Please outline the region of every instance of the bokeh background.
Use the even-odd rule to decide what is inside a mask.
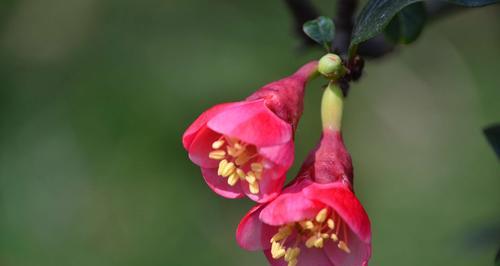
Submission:
[[[219,265],[267,265],[263,255],[240,250],[234,240],[235,227],[252,203],[246,200],[224,200],[212,193],[204,183],[198,168],[191,163],[181,145],[182,131],[205,109],[220,102],[240,100],[260,86],[289,74],[306,61],[319,58],[323,52],[315,49],[298,50],[299,41],[292,33],[292,21],[283,2],[275,1],[116,0],[3,0],[0,6],[0,266]],[[346,105],[344,128],[345,139],[354,159],[356,190],[372,219],[373,233],[373,265],[452,265],[456,266],[491,265],[500,243],[500,166],[481,131],[484,126],[500,121],[500,8],[495,6],[461,12],[429,25],[418,42],[380,60],[368,62],[363,80],[353,86]],[[290,175],[294,175],[300,162],[315,143],[320,133],[319,106],[322,81],[311,82],[307,92],[304,115],[297,134],[297,161]],[[315,1],[326,16],[334,13],[334,1]]]

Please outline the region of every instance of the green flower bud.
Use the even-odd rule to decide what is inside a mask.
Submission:
[[[330,53],[325,55],[319,60],[318,67],[318,72],[322,74],[324,76],[329,79],[336,80],[343,76],[345,74],[345,70],[343,65],[342,64],[342,60],[339,56],[335,54]]]

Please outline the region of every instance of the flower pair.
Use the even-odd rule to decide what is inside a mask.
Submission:
[[[243,101],[217,105],[204,112],[184,133],[183,144],[191,160],[200,167],[205,181],[214,192],[226,198],[239,198],[245,196],[259,203],[240,222],[236,235],[239,246],[251,250],[263,250],[272,265],[329,266],[356,266],[367,265],[371,252],[370,222],[366,213],[352,191],[352,166],[350,157],[344,146],[340,132],[340,120],[342,109],[342,98],[340,89],[332,82],[325,91],[322,104],[323,134],[318,146],[310,153],[296,178],[283,190],[285,176],[294,161],[294,133],[303,110],[304,89],[307,82],[317,71],[317,62],[310,62],[290,76],[264,86]]]

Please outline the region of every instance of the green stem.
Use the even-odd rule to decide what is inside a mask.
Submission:
[[[343,101],[344,97],[341,89],[337,83],[331,81],[328,85],[325,90],[322,98],[321,109],[321,113],[323,129],[327,129],[336,131],[340,131],[341,127],[343,107]]]

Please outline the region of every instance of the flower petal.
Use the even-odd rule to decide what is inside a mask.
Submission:
[[[223,178],[217,175],[217,169],[213,168],[201,168],[204,179],[208,185],[214,192],[223,197],[232,199],[236,198],[240,198],[244,196],[239,186],[230,186],[227,182],[227,178]]]
[[[281,195],[268,204],[262,211],[259,218],[265,223],[276,226],[292,222],[313,218],[324,206],[324,204],[319,202],[307,199],[302,192],[302,188],[307,186],[312,182],[305,180],[284,190]]]
[[[370,243],[371,239],[371,235],[370,222],[367,214],[363,207],[352,191],[346,185],[341,182],[334,182],[336,183],[322,184],[315,183],[304,189],[304,193],[308,199],[321,202],[333,208],[337,212],[356,235],[365,243]]]
[[[202,127],[192,142],[190,146],[188,151],[191,161],[201,167],[210,168],[214,168],[218,167],[219,161],[208,158],[210,152],[212,151],[212,143],[216,141],[220,138],[220,134],[212,130],[207,127]]]
[[[288,142],[292,139],[292,130],[291,125],[282,120],[265,105],[264,100],[248,101],[244,104],[237,105],[227,109],[217,115],[208,121],[208,127],[222,134],[240,139],[245,142],[255,145],[259,147],[276,145]]]
[[[257,205],[250,210],[240,222],[237,229],[236,236],[237,243],[244,249],[252,251],[267,249],[269,249],[271,245],[269,241],[272,237],[277,231],[277,227],[273,227],[262,223],[259,219],[259,215],[263,205]]]
[[[290,141],[282,145],[278,145],[265,147],[260,148],[258,151],[260,155],[271,161],[275,164],[280,165],[286,168],[290,168],[293,163],[294,157],[294,141]]]
[[[285,173],[287,169],[277,165],[273,165],[269,168],[264,170],[263,175],[259,183],[259,193],[255,194],[251,193],[249,189],[249,185],[247,181],[240,181],[242,188],[244,192],[250,199],[260,203],[268,202],[278,196],[281,191],[283,186],[286,179]]]
[[[192,142],[201,128],[205,126],[208,121],[213,117],[225,109],[238,104],[241,104],[241,102],[232,102],[226,103],[216,105],[207,110],[200,115],[188,128],[184,133],[182,139],[183,145],[186,150],[188,150]]]
[[[347,234],[349,235],[348,240],[349,238],[348,245],[351,252],[347,253],[339,249],[336,244],[330,241],[326,241],[324,248],[326,254],[333,263],[334,265],[351,266],[367,266],[369,260],[371,256],[371,244],[362,241],[351,231]]]

